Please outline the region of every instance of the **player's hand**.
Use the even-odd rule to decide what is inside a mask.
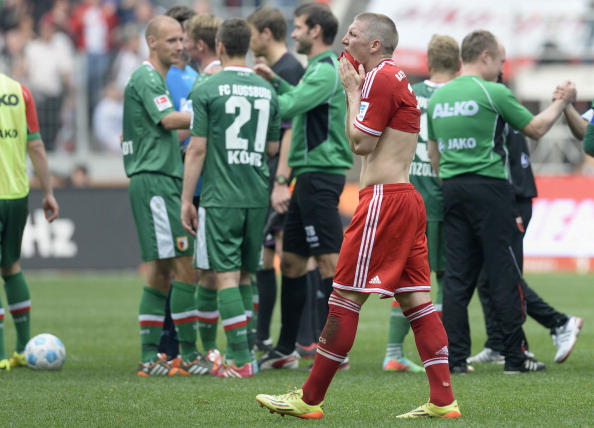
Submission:
[[[196,231],[198,230],[198,226],[197,211],[195,206],[191,203],[186,202],[182,202],[181,211],[181,221],[184,228],[187,232],[196,237]]]
[[[365,76],[365,71],[363,65],[359,63],[358,70],[355,69],[347,57],[343,55],[339,62],[339,71],[341,79],[342,84],[344,88],[347,93],[356,91],[360,92]]]
[[[253,68],[254,72],[270,82],[274,79],[275,75],[275,74],[272,70],[268,65],[262,63],[258,63]]]
[[[287,212],[291,196],[288,185],[282,185],[275,183],[271,196],[271,204],[274,210],[280,214],[283,214]]]
[[[571,103],[575,101],[577,97],[577,92],[575,83],[571,81],[566,81],[562,84],[557,86],[553,94],[553,101],[558,100],[562,100],[567,104]]]
[[[58,217],[59,213],[59,206],[53,194],[47,196],[43,198],[42,205],[46,220],[50,223],[54,221]]]

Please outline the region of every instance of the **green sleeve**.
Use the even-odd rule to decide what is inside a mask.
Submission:
[[[521,130],[530,123],[534,116],[530,111],[519,102],[510,89],[500,84],[495,84],[498,91],[495,92],[496,102],[497,107],[504,120],[514,129]]]
[[[151,79],[149,74],[147,79],[141,82],[137,85],[139,97],[141,99],[145,109],[153,123],[156,124],[160,123],[163,118],[176,110],[170,97],[167,93],[167,88],[163,80]]]
[[[281,119],[286,120],[311,110],[315,107],[329,100],[338,88],[342,89],[337,69],[329,63],[319,62],[310,69],[308,68],[301,81],[298,85],[292,86],[284,80],[278,86],[279,100]]]
[[[205,90],[192,90],[190,97],[192,104],[193,113],[191,127],[191,136],[208,137],[208,115],[207,102]]]
[[[278,100],[276,96],[273,96],[271,103],[271,114],[269,122],[269,126],[267,134],[267,142],[275,142],[279,140],[280,130],[280,117],[278,105]]]
[[[593,156],[594,156],[594,124],[590,123],[589,122],[587,129],[584,139],[584,150],[588,155]]]

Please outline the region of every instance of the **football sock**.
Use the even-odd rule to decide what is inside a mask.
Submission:
[[[198,311],[196,307],[196,286],[183,282],[175,281],[172,284],[171,297],[171,312],[181,350],[181,356],[184,361],[192,361],[196,358],[197,352],[196,341],[197,337],[196,330],[196,325],[198,318]]]
[[[307,280],[306,283],[306,300],[303,309],[297,333],[296,342],[301,345],[305,346],[309,346],[313,343],[317,343],[321,330],[318,330],[317,305],[318,284],[316,282],[315,278],[312,277],[311,273],[316,271],[309,271],[306,275]]]
[[[238,287],[233,287],[218,291],[219,308],[222,323],[227,339],[227,345],[229,352],[227,352],[227,359],[230,359],[228,354],[231,354],[237,367],[240,367],[251,360],[247,338],[247,320],[243,303],[241,293]]]
[[[257,328],[259,313],[259,297],[257,285],[255,275],[250,275],[252,294],[252,318],[248,326],[251,329],[249,330],[251,343],[255,346],[257,335]]]
[[[171,289],[167,297],[165,309],[165,316],[163,328],[159,348],[159,352],[167,355],[171,357],[176,357],[179,353],[179,343],[175,329],[175,325],[171,316],[171,303]]]
[[[5,350],[4,339],[4,317],[5,313],[4,306],[3,308],[1,297],[0,300],[0,360],[6,359],[7,358]]]
[[[416,345],[421,359],[426,370],[430,388],[430,397],[429,401],[436,406],[446,406],[450,404],[454,401],[454,397],[451,385],[450,374],[448,362],[448,339],[442,323],[432,303],[429,302],[415,307],[404,312],[411,325],[415,338]]]
[[[22,271],[12,275],[2,275],[5,282],[4,286],[6,293],[8,307],[14,322],[16,333],[16,352],[20,353],[24,352],[25,347],[30,338],[30,315],[31,303],[28,285]]]
[[[217,327],[219,316],[217,294],[217,290],[209,289],[199,284],[196,300],[196,304],[198,311],[198,329],[203,347],[205,352],[211,349],[216,349],[216,345]]]
[[[443,288],[444,272],[437,272],[436,274],[437,290],[436,297],[434,305],[436,310],[439,317],[442,318],[443,310]]]
[[[317,325],[318,331],[321,333],[325,325],[327,317],[328,317],[329,309],[328,301],[333,291],[333,277],[322,279],[318,270],[311,272],[312,281],[316,282],[318,288],[317,299],[317,318],[318,316]]]
[[[259,304],[257,326],[257,336],[258,340],[267,340],[270,336],[270,327],[273,311],[277,296],[277,288],[276,273],[274,268],[261,270],[256,273],[259,300]]]
[[[390,314],[388,334],[388,339],[385,356],[395,360],[399,359],[404,357],[403,350],[403,345],[404,339],[410,329],[410,324],[402,312],[400,306],[395,299],[392,303]]]
[[[167,294],[148,286],[144,286],[140,302],[139,313],[140,334],[141,344],[141,361],[145,363],[156,362],[158,351],[164,320],[165,308]]]
[[[322,401],[333,378],[341,363],[347,356],[353,345],[357,329],[361,306],[333,291],[329,300],[329,313],[326,324],[319,340],[317,350],[312,369],[303,387],[303,399],[307,404],[316,405]]]
[[[246,318],[247,326],[246,324],[248,346],[251,351],[255,345],[255,337],[252,330],[253,324],[253,300],[252,283],[248,284],[240,284],[239,289],[241,296]]]
[[[307,296],[307,292],[306,275],[295,278],[290,278],[282,275],[281,298],[281,330],[279,340],[275,350],[281,353],[287,355],[291,353],[295,350],[295,343],[303,309]]]

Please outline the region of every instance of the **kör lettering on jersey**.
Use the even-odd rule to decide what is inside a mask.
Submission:
[[[254,166],[258,167],[262,166],[262,162],[263,156],[261,153],[250,152],[241,150],[228,150],[228,164],[245,164]]]
[[[469,101],[457,101],[452,105],[449,103],[440,103],[436,104],[434,109],[432,118],[460,116],[472,116],[478,113],[479,107],[476,101],[471,100]]]
[[[272,99],[272,93],[270,89],[264,87],[248,85],[242,85],[236,84],[228,85],[230,84],[218,85],[219,91],[220,96],[228,95],[243,96],[257,98]]]

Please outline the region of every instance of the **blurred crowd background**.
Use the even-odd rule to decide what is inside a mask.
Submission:
[[[291,29],[293,10],[302,0],[0,0],[0,71],[27,85],[35,96],[43,138],[50,157],[50,164],[57,177],[68,184],[68,176],[82,165],[91,177],[104,182],[125,182],[121,161],[119,139],[122,126],[122,99],[123,89],[131,73],[149,55],[144,36],[145,26],[152,17],[162,13],[172,5],[187,5],[200,12],[212,12],[223,18],[248,16],[256,7],[264,5],[277,7],[284,11]],[[561,130],[555,136],[555,142],[560,148],[537,157],[536,164],[541,159],[555,166],[539,170],[548,173],[594,172],[594,167],[584,157],[578,142],[566,144],[571,135]],[[340,50],[340,37],[353,16],[365,9],[370,2],[366,0],[316,0],[330,4],[342,23],[336,42],[336,51]],[[553,43],[542,53],[541,62],[553,63],[562,56]],[[426,77],[413,70],[403,67],[413,82]],[[589,99],[581,99],[576,107],[582,110],[589,108]],[[539,104],[526,99],[527,106],[538,110]],[[588,11],[594,10],[594,0],[588,0]]]

